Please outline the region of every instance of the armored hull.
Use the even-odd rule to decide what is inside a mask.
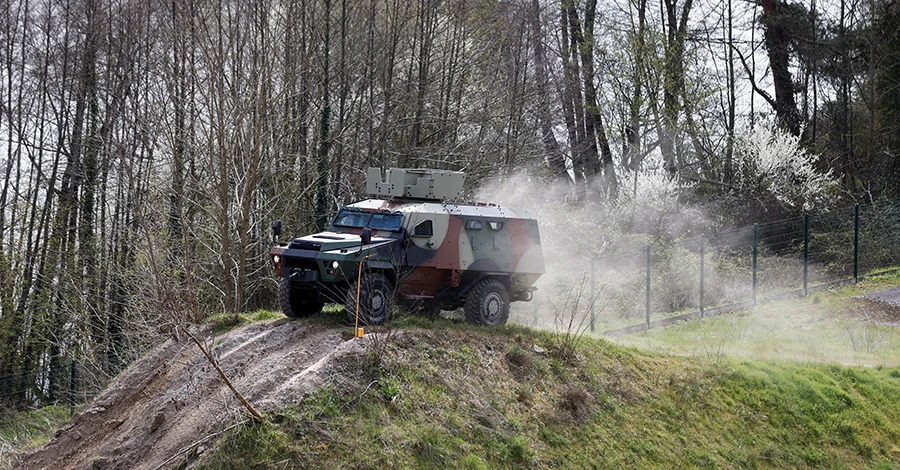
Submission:
[[[492,325],[506,323],[510,302],[530,300],[536,281],[544,271],[538,224],[527,212],[482,203],[454,203],[433,199],[447,189],[460,191],[462,183],[447,176],[458,172],[439,172],[440,178],[433,177],[436,170],[390,170],[388,182],[380,182],[380,172],[376,168],[381,186],[369,184],[369,192],[387,193],[393,197],[364,200],[342,208],[326,232],[293,239],[290,243],[273,247],[271,253],[277,275],[282,277],[282,307],[289,316],[301,316],[317,310],[326,302],[344,302],[349,314],[361,310],[366,323],[379,323],[388,319],[395,301],[428,313],[465,307],[467,319],[474,323]],[[391,180],[391,172],[416,172],[415,182]],[[418,194],[408,188],[419,188]]]

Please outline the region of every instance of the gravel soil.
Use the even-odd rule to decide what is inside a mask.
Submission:
[[[874,301],[886,303],[895,306],[900,307],[900,287],[897,287],[860,296],[862,298]]]
[[[192,461],[212,444],[221,430],[248,416],[195,344],[187,340],[170,340],[157,347],[119,376],[107,389],[57,433],[49,443],[23,456],[15,468],[27,469],[146,469],[190,468]],[[265,411],[297,402],[336,375],[335,360],[350,351],[362,348],[358,341],[345,341],[337,328],[284,319],[256,323],[216,335],[207,330],[201,333],[222,368],[239,391],[259,410]]]
[[[858,307],[851,310],[850,315],[862,321],[889,326],[900,327],[900,287],[893,288],[861,295],[854,298],[862,300]]]

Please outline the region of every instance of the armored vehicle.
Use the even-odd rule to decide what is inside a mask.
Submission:
[[[461,172],[424,169],[388,169],[385,181],[379,168],[369,168],[367,174],[367,193],[378,198],[364,200],[341,208],[326,231],[275,244],[270,253],[276,273],[280,278],[279,303],[288,317],[303,317],[320,311],[326,302],[343,303],[349,320],[370,325],[380,324],[390,319],[395,303],[434,317],[442,310],[453,310],[463,307],[467,322],[489,326],[504,325],[508,318],[510,302],[532,300],[535,281],[545,272],[537,221],[525,213],[491,204],[448,202],[462,191],[465,175]],[[280,220],[273,226],[276,242],[281,230]]]

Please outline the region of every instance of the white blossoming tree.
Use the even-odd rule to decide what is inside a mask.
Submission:
[[[800,138],[776,127],[759,126],[737,137],[736,142],[736,157],[734,184],[744,198],[752,198],[754,205],[759,204],[762,211],[771,212],[768,207],[774,203],[780,206],[780,212],[816,211],[826,207],[830,196],[836,187],[836,183],[830,171],[823,172],[816,167],[819,156],[805,148],[800,142]]]

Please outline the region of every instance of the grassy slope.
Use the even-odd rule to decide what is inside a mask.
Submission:
[[[39,446],[47,442],[55,431],[69,418],[69,410],[60,406],[48,406],[41,409],[16,412],[3,411],[0,415],[0,468],[10,465],[14,461],[11,456],[13,452],[23,452]]]
[[[835,314],[847,308],[848,296],[900,284],[896,275],[819,295],[818,300],[810,299],[763,306],[755,310],[682,325],[636,337],[632,343],[678,354],[648,353],[585,337],[576,362],[568,363],[555,358],[555,336],[515,326],[491,332],[443,320],[436,324],[416,319],[400,320],[404,331],[370,349],[374,356],[346,358],[340,379],[300,403],[271,414],[267,423],[237,428],[203,456],[201,468],[279,468],[302,467],[335,468],[493,468],[498,467],[625,468],[900,468],[900,382],[899,355],[891,337],[875,352],[847,351],[847,345],[832,339],[861,324]],[[0,454],[43,442],[65,418],[65,410],[52,407],[0,419]],[[274,315],[268,311],[237,317],[223,315],[209,319],[221,330]],[[863,367],[787,362],[794,359],[888,365]],[[800,337],[819,345],[811,353],[796,354],[811,346],[794,347]],[[309,319],[333,323],[335,311]],[[777,362],[745,359],[762,355]],[[533,353],[535,343],[548,353]]]
[[[900,322],[900,309],[853,298],[858,295],[900,285],[900,272],[887,275],[873,276],[855,285],[836,288],[804,298],[761,305],[748,310],[706,319],[685,322],[672,327],[616,338],[617,343],[665,353],[696,356],[704,360],[718,360],[723,357],[797,361],[829,362],[863,365],[900,365],[900,329],[886,324]]]
[[[516,327],[491,332],[441,324],[431,329],[409,329],[382,343],[386,346],[380,357],[347,358],[342,376],[355,378],[321,390],[297,405],[272,414],[270,423],[246,426],[231,434],[204,456],[202,468],[232,468],[235,461],[251,468],[309,467],[328,468],[495,468],[499,467],[610,468],[665,468],[688,467],[711,468],[895,468],[900,458],[900,369],[722,360],[716,363],[639,352],[601,340],[584,339],[577,362],[566,363],[554,357],[553,336]],[[534,343],[546,348],[546,355],[532,352]]]

